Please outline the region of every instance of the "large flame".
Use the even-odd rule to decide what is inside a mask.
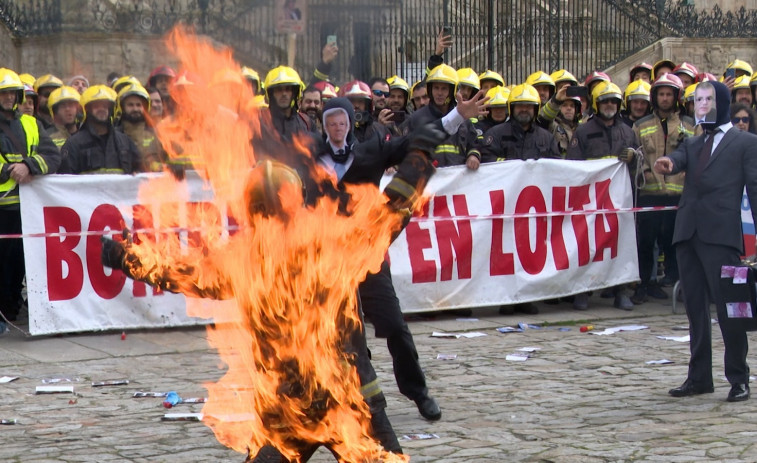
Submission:
[[[203,409],[205,420],[221,443],[238,451],[255,455],[263,445],[274,445],[290,460],[299,461],[298,444],[321,443],[331,446],[345,462],[384,461],[407,461],[407,457],[387,452],[370,436],[370,412],[361,394],[358,376],[349,349],[344,349],[351,334],[363,328],[357,310],[356,287],[368,271],[378,271],[393,233],[401,227],[401,218],[386,207],[386,198],[372,185],[348,187],[349,201],[345,207],[332,197],[324,196],[312,207],[299,207],[297,187],[286,187],[279,193],[283,204],[297,204],[286,218],[249,214],[245,196],[251,170],[261,158],[283,159],[293,152],[308,158],[307,139],[298,139],[283,152],[255,152],[252,141],[274,136],[266,132],[257,108],[250,104],[253,97],[228,49],[221,50],[179,28],[169,36],[169,46],[181,64],[180,71],[192,84],[173,87],[172,95],[178,108],[174,117],[157,125],[160,140],[172,156],[188,156],[215,197],[215,204],[187,209],[187,204],[162,208],[151,224],[157,227],[188,226],[203,230],[186,237],[171,233],[138,237],[133,248],[145,268],[167,268],[172,276],[171,290],[215,298],[234,298],[233,310],[223,303],[211,306],[216,325],[208,329],[208,337],[229,369],[218,382],[206,384],[209,396]],[[182,184],[168,177],[151,181],[140,191],[141,202],[173,204],[186,197]],[[329,172],[314,169],[307,173],[319,184],[334,184]],[[227,212],[240,227],[237,233],[227,233],[221,212]]]

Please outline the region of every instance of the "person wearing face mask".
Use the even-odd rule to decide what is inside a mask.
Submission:
[[[725,375],[731,387],[726,400],[732,402],[747,401],[750,394],[749,383],[750,371],[747,363],[748,341],[744,324],[738,318],[730,319],[720,287],[722,266],[738,266],[745,251],[741,220],[744,188],[751,204],[757,204],[757,135],[741,131],[732,125],[730,111],[730,91],[726,85],[716,81],[700,83],[696,90],[713,91],[716,116],[712,122],[703,121],[703,133],[684,140],[674,152],[660,158],[654,164],[655,171],[662,176],[685,172],[684,190],[678,208],[673,238],[676,249],[689,324],[690,344],[690,358],[687,377],[681,385],[667,391],[672,397],[684,397],[714,392],[712,365],[712,328],[710,304],[715,303],[725,350],[724,359]],[[750,211],[757,224],[757,209]]]

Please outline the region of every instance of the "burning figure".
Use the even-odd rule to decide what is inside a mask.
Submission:
[[[184,239],[176,234],[136,235],[134,241],[103,240],[103,263],[162,290],[200,298],[233,300],[233,306],[213,307],[215,326],[208,329],[208,338],[228,367],[219,382],[206,384],[209,398],[203,409],[204,419],[221,443],[248,455],[248,460],[260,462],[305,461],[323,444],[342,462],[406,461],[384,410],[386,402],[368,358],[356,289],[368,271],[378,271],[392,238],[398,234],[433,171],[429,154],[446,135],[433,124],[421,127],[414,134],[395,178],[382,193],[373,185],[338,186],[329,173],[317,168],[303,138],[288,146],[268,134],[263,116],[244,104],[251,95],[231,91],[211,100],[224,102],[224,106],[208,108],[208,93],[217,87],[202,87],[202,74],[178,107],[176,116],[188,130],[159,132],[164,145],[174,143],[198,157],[199,174],[214,191],[216,206],[192,210],[193,226],[203,230]],[[194,55],[179,58],[199,75],[207,68],[232,67],[229,54],[216,66],[208,66],[214,50],[176,33],[177,49]],[[154,202],[175,203],[177,183],[170,179],[154,180],[139,195]],[[155,227],[181,226],[163,203]],[[241,230],[233,234],[226,233],[218,211],[227,210]],[[153,224],[148,217],[135,217],[135,224]],[[172,181],[174,190],[161,188]],[[186,131],[195,135],[189,139],[182,136]]]

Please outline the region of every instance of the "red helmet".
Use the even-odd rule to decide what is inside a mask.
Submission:
[[[651,64],[644,62],[642,62],[632,67],[629,73],[629,82],[631,82],[635,79],[633,77],[637,72],[644,71],[649,72],[651,77],[652,66]]]
[[[372,100],[370,87],[365,83],[359,80],[355,80],[347,83],[340,87],[339,95],[340,97],[355,98],[363,98],[368,100]]]
[[[159,76],[168,76],[172,83],[176,77],[176,72],[170,67],[166,65],[161,65],[152,70],[148,78],[147,82],[148,86],[154,86],[155,82],[155,78]]]
[[[599,71],[593,71],[586,77],[585,82],[585,86],[588,87],[593,83],[602,81],[611,82],[609,75],[603,72]]]
[[[651,102],[653,106],[656,106],[656,91],[661,87],[669,87],[673,88],[675,101],[678,102],[681,91],[683,87],[683,84],[679,77],[671,73],[663,73],[652,83],[650,91]]]
[[[691,64],[687,62],[683,62],[674,68],[673,74],[677,75],[682,73],[687,75],[696,80],[696,75],[697,77],[698,72],[697,68]]]
[[[706,81],[716,81],[718,80],[713,74],[709,73],[701,73],[697,74],[695,79],[696,83],[698,83]]]
[[[317,89],[321,92],[322,99],[328,99],[332,98],[337,97],[337,93],[334,85],[329,82],[325,81],[319,81],[315,83],[314,82],[313,87]]]

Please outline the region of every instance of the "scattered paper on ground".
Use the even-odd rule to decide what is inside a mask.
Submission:
[[[603,331],[591,331],[590,334],[601,335],[608,335],[616,333],[622,331],[634,331],[639,330],[648,329],[648,327],[643,325],[626,325],[622,326],[607,328]]]
[[[437,332],[433,332],[431,337],[454,338],[462,338],[460,337],[469,338],[473,338],[477,337],[486,336],[485,333],[478,332],[456,333]]]
[[[524,347],[517,349],[518,351],[525,352],[534,352],[539,350],[542,348],[536,347]]]
[[[436,358],[438,359],[436,360],[453,360],[457,358],[457,354],[438,354]]]
[[[657,338],[674,341],[677,342],[690,342],[690,335],[686,335],[684,336],[657,336]]]
[[[401,440],[420,440],[433,439],[437,439],[440,437],[439,436],[435,434],[421,433],[415,433],[413,434],[406,434],[402,436]]]
[[[461,322],[476,322],[480,320],[477,318],[457,318],[456,321]]]
[[[2,376],[4,377],[0,377],[0,383],[9,383],[19,378],[16,376]]]
[[[165,421],[202,421],[203,415],[202,413],[167,413],[161,418]]]
[[[36,394],[42,394],[63,393],[74,393],[74,386],[37,386],[35,390]]]
[[[526,354],[523,354],[515,353],[513,354],[509,354],[506,356],[506,360],[509,361],[525,361],[530,357]]]
[[[666,364],[670,364],[674,363],[673,361],[666,359],[663,359],[659,360],[653,360],[645,362],[645,363],[650,365],[661,364],[659,365]]]

